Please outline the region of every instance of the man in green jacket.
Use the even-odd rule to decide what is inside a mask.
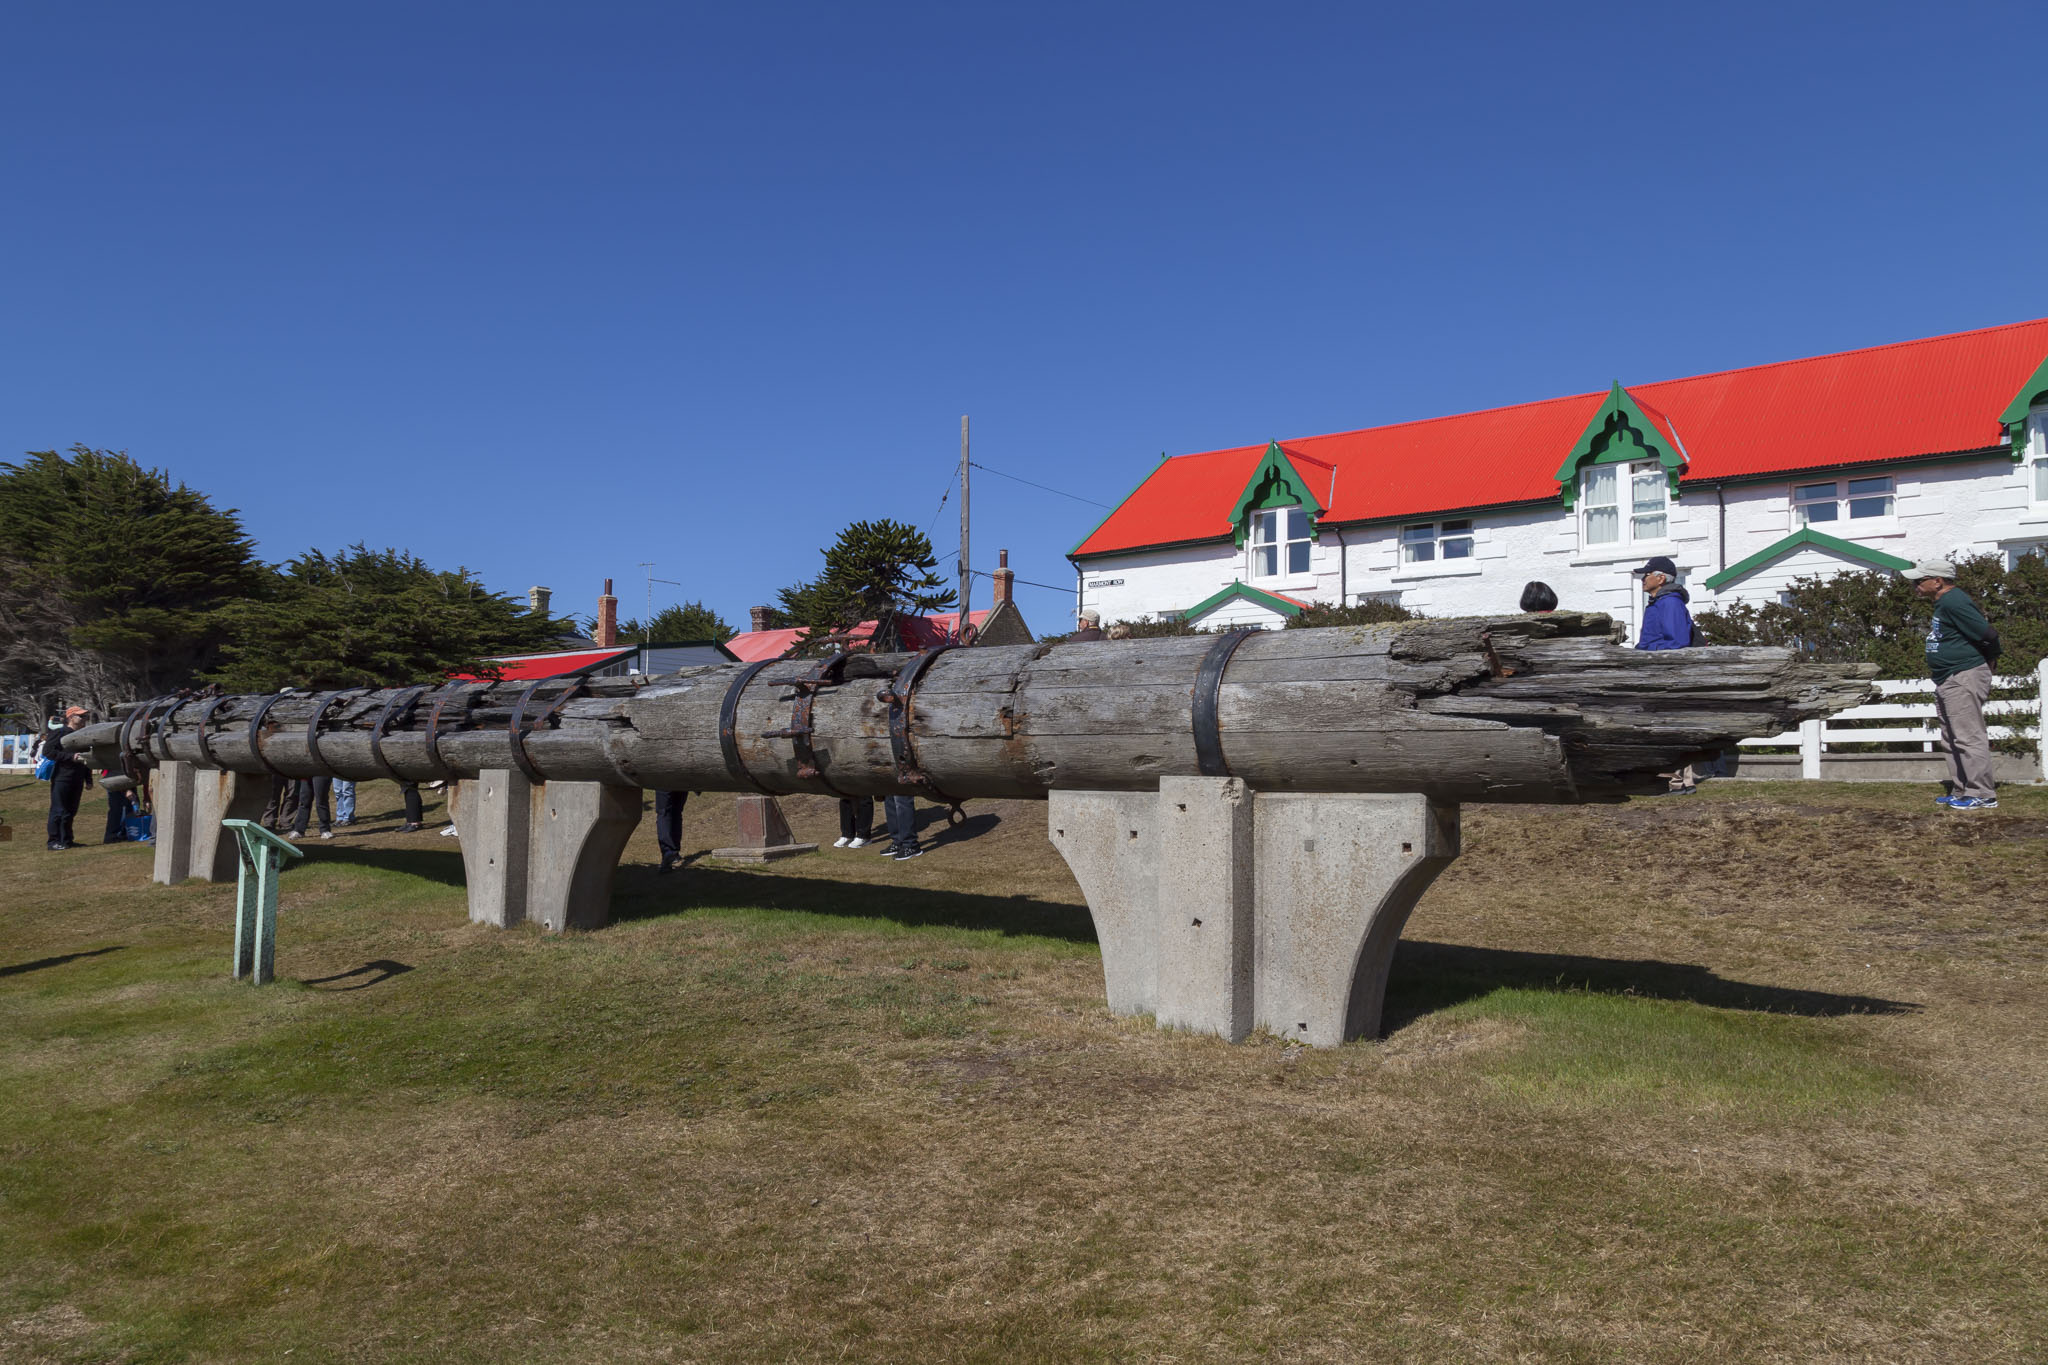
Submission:
[[[1906,572],[1918,593],[1935,604],[1925,648],[1927,666],[1935,685],[1937,714],[1948,756],[1950,791],[1936,802],[1952,811],[1996,809],[1997,803],[1984,707],[1992,687],[1992,663],[1997,651],[1995,631],[1976,604],[1956,585],[1954,564],[1933,559],[1916,564]]]

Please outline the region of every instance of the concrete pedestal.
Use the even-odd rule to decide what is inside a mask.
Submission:
[[[195,823],[200,815],[196,809],[196,772],[193,763],[172,761],[159,764],[155,773],[153,789],[153,806],[155,836],[152,880],[160,884],[175,885],[190,876]]]
[[[463,786],[456,801],[471,920],[504,928],[531,921],[551,932],[602,927],[610,922],[610,898],[617,862],[643,813],[640,789],[581,782],[534,783],[511,770],[489,770]]]
[[[1458,853],[1458,809],[1415,795],[1321,795],[1249,792],[1236,778],[1168,778],[1157,793],[1053,792],[1049,799],[1049,829],[1087,898],[1101,946],[1109,1005],[1116,1014],[1152,1013],[1160,1024],[1242,1041],[1255,1027],[1320,1047],[1378,1033],[1392,954],[1408,915],[1429,883]]]
[[[194,776],[194,808],[187,874],[194,879],[213,882],[236,881],[240,872],[240,860],[235,837],[221,826],[224,819],[258,820],[268,801],[270,786],[268,778],[225,771],[196,770]]]
[[[815,851],[816,843],[797,843],[778,802],[772,797],[755,794],[742,794],[735,799],[739,841],[735,846],[711,850],[712,858],[759,863]]]

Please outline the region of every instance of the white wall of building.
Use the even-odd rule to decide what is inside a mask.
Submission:
[[[1562,607],[1606,611],[1626,623],[1631,639],[1640,615],[1640,594],[1629,571],[1650,555],[1668,555],[1679,567],[1695,609],[1738,602],[1768,603],[1799,577],[1868,567],[1813,546],[1801,547],[1715,593],[1703,581],[1798,531],[1792,488],[1828,480],[1824,474],[1777,481],[1714,486],[1689,484],[1669,510],[1667,535],[1659,541],[1583,548],[1577,516],[1561,503],[1472,516],[1472,557],[1414,564],[1401,561],[1401,524],[1324,528],[1311,551],[1309,574],[1275,579],[1253,578],[1248,551],[1226,542],[1087,560],[1082,577],[1085,602],[1101,610],[1104,623],[1187,610],[1235,580],[1300,599],[1334,603],[1381,597],[1432,617],[1515,612],[1524,583],[1540,579],[1556,590]],[[1883,472],[1894,479],[1894,513],[1888,517],[1840,519],[1812,524],[1822,534],[1909,560],[1986,552],[2013,555],[2048,545],[2048,499],[2039,498],[2036,471],[2002,456],[1979,460],[1857,471],[1858,478]]]

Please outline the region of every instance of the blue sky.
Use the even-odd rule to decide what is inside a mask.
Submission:
[[[1340,430],[2048,315],[2048,93],[2037,4],[1636,6],[361,4],[9,6],[0,29],[0,456],[79,443],[126,450],[239,508],[267,559],[361,540],[476,570],[497,591],[552,585],[558,608],[587,613],[605,576],[633,615],[647,603],[642,560],[656,563],[655,603],[701,597],[732,619],[818,567],[817,550],[856,517],[932,523],[970,413],[978,462],[1107,503],[1169,453]],[[981,568],[1004,546],[1024,579],[1070,586],[1065,554],[1100,510],[977,473],[974,548]],[[1058,626],[1070,599],[1022,588],[1028,616]],[[956,549],[957,504],[948,502],[933,539]]]

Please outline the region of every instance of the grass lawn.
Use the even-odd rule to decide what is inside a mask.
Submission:
[[[615,927],[561,938],[469,926],[455,841],[399,833],[395,789],[366,784],[360,823],[286,873],[275,987],[228,981],[233,886],[152,886],[147,847],[42,848],[43,785],[1,778],[0,805],[15,833],[0,855],[0,1361],[1935,1361],[2048,1360],[2048,789],[2008,789],[1997,814],[1946,815],[1921,787],[1719,783],[1699,797],[1594,809],[1468,807],[1464,856],[1423,899],[1396,963],[1385,1039],[1322,1052],[1260,1039],[1238,1048],[1109,1016],[1086,912],[1031,803],[990,802],[915,864],[831,851],[756,870],[696,866],[662,879],[644,823],[621,871]],[[729,841],[730,799],[692,800],[685,847]],[[786,802],[802,838],[832,837],[830,804]],[[103,806],[91,795],[79,826],[96,837]]]

